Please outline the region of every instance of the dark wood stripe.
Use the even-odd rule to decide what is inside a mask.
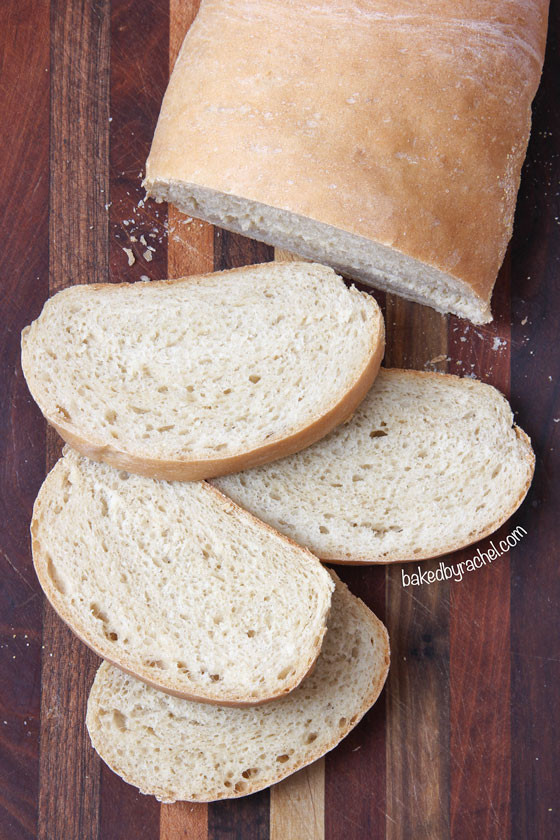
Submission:
[[[274,257],[274,248],[267,245],[219,228],[214,228],[214,270],[224,270],[254,264],[272,261]]]
[[[63,2],[54,0],[51,7],[51,104],[50,144],[51,154],[50,189],[50,295],[74,282],[104,282],[108,275],[107,205],[109,192],[108,164],[109,74],[109,0]],[[98,660],[62,624],[47,604],[44,612],[41,720],[41,748],[38,837],[42,840],[63,837],[67,840],[98,840],[99,761],[91,748],[85,728],[85,711],[89,689]],[[60,445],[55,433],[50,431],[47,438],[47,467],[51,467],[59,452]]]
[[[385,836],[386,806],[386,745],[385,722],[386,710],[385,691],[376,704],[360,723],[334,751],[328,754],[325,760],[325,840],[362,840],[366,838],[381,838]],[[382,621],[386,622],[385,607],[385,569],[381,567],[356,568],[337,566],[335,571],[354,593],[359,596]]]
[[[112,281],[135,281],[143,277],[162,279],[167,278],[167,206],[145,199],[145,191],[141,184],[147,158],[168,78],[169,19],[166,6],[158,0],[115,0],[111,7],[110,212],[109,244],[110,248],[110,277]],[[131,266],[125,247],[130,252]]]
[[[387,566],[387,624],[391,641],[392,661],[386,692],[387,714],[387,808],[386,837],[392,840],[445,840],[450,836],[449,823],[449,585],[444,582],[403,589],[401,571],[411,572],[415,564]],[[388,340],[385,364],[389,367],[447,370],[447,320],[434,311],[387,295],[386,314]],[[422,562],[423,570],[436,569],[437,561]]]
[[[38,315],[48,289],[49,42],[49,7],[19,0],[3,4],[1,41],[2,115],[0,216],[3,220],[2,237],[0,320],[2,327],[0,350],[0,379],[3,389],[0,404],[0,521],[0,564],[2,584],[0,588],[0,742],[0,837],[12,840],[30,840],[36,836],[39,760],[40,669],[42,634],[42,599],[31,561],[29,541],[29,524],[34,498],[44,475],[45,425],[27,390],[20,366],[20,330]]]
[[[269,840],[269,830],[270,793],[268,789],[246,798],[212,803],[208,807],[208,840]],[[274,250],[268,246],[215,227],[214,238],[214,270],[223,270],[240,266],[274,260]]]
[[[451,800],[451,825],[453,838],[474,838],[489,837],[504,840],[510,836],[510,719],[509,714],[510,680],[509,652],[510,632],[509,591],[510,587],[509,556],[503,556],[487,567],[465,575],[463,580],[451,582],[450,636]],[[509,394],[510,363],[509,259],[505,260],[493,297],[494,322],[483,327],[475,327],[455,318],[450,318],[449,331],[450,368],[463,375],[474,375]],[[477,549],[487,551],[490,545],[508,534],[512,525],[507,523],[497,534],[475,546],[469,547],[452,555],[448,561],[455,564],[473,557]]]
[[[268,789],[241,799],[226,800],[209,804],[208,809],[208,840],[269,840],[269,815],[270,795]]]
[[[558,747],[560,728],[560,705],[558,695],[560,680],[559,626],[560,600],[558,501],[560,497],[560,356],[558,350],[558,329],[560,322],[559,268],[560,238],[558,191],[560,180],[560,157],[557,152],[560,135],[560,110],[557,93],[560,74],[560,4],[551,6],[548,46],[542,83],[533,108],[533,130],[520,190],[512,250],[512,363],[511,397],[521,426],[530,434],[537,457],[536,475],[529,495],[516,520],[529,534],[511,555],[511,639],[512,839],[560,837],[560,754]]]

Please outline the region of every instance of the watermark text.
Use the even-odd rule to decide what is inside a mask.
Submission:
[[[470,572],[491,563],[517,545],[528,532],[521,526],[517,526],[512,533],[502,540],[497,545],[492,541],[488,550],[484,552],[479,548],[474,556],[458,563],[449,565],[440,560],[438,569],[425,571],[419,565],[416,572],[406,572],[402,569],[402,587],[414,586],[452,579],[460,582],[466,572]]]

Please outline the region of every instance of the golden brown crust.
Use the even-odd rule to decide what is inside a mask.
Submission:
[[[99,656],[132,676],[167,694],[191,701],[214,705],[237,707],[246,707],[264,704],[280,698],[294,689],[312,672],[321,650],[323,639],[327,629],[327,624],[330,607],[326,614],[321,632],[317,636],[312,654],[308,659],[309,665],[306,671],[291,682],[279,693],[255,700],[250,700],[245,697],[222,697],[217,690],[212,691],[212,685],[198,695],[191,694],[172,687],[168,682],[153,680],[153,670],[145,666],[131,667],[127,665],[126,658],[114,657],[114,649],[111,645],[92,641],[82,627],[79,627],[57,594],[46,571],[48,559],[37,536],[38,523],[43,502],[43,493],[41,488],[34,504],[31,527],[32,558],[36,574],[44,594],[54,610],[76,636],[89,648]],[[317,558],[308,550],[260,520],[248,511],[238,505],[212,485],[204,483],[208,492],[216,496],[224,507],[235,510],[241,518],[259,526],[292,547],[305,554],[316,562]]]
[[[363,294],[375,308],[376,316],[372,324],[370,355],[365,366],[350,389],[327,412],[305,427],[283,438],[274,440],[255,449],[229,457],[198,460],[160,459],[150,458],[143,454],[127,452],[104,440],[94,440],[81,434],[73,424],[60,416],[43,410],[40,398],[27,362],[25,344],[28,327],[22,332],[22,367],[29,388],[49,424],[53,426],[61,437],[77,451],[95,461],[101,461],[119,469],[156,479],[190,481],[208,479],[261,465],[299,451],[319,440],[349,418],[368,392],[376,377],[383,357],[385,342],[385,329],[382,315],[373,297]],[[153,285],[191,282],[198,282],[209,274],[175,280],[156,281]],[[114,289],[118,284],[96,284],[87,287],[88,290],[99,288]],[[217,273],[222,274],[233,274],[247,269],[241,268]]]
[[[391,248],[466,284],[480,301],[488,302],[510,236],[521,169],[530,130],[530,106],[540,78],[546,34],[548,0],[512,0],[432,3],[355,0],[341,5],[337,0],[298,0],[297,4],[278,0],[203,0],[199,15],[187,35],[166,94],[146,169],[147,191],[157,196],[167,184],[186,184],[293,213]],[[241,231],[244,220],[227,218],[223,225]]]

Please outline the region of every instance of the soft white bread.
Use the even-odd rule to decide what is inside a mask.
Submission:
[[[22,333],[22,366],[30,390],[45,416],[67,442],[87,456],[135,473],[171,480],[197,480],[268,462],[315,442],[350,415],[367,392],[378,371],[384,348],[384,323],[374,298],[346,285],[331,269],[314,264],[273,263],[174,281],[134,284],[73,286],[57,294],[46,303],[41,316]]]
[[[32,524],[33,559],[41,586],[55,610],[77,635],[98,654],[167,692],[207,702],[244,705],[264,702],[293,690],[308,672],[319,655],[331,600],[332,580],[316,558],[255,519],[205,482],[164,482],[122,472],[82,457],[69,448],[47,477],[36,500]]]
[[[377,699],[386,678],[389,665],[389,643],[385,628],[372,612],[333,575],[336,581],[327,635],[315,669],[295,691],[274,703],[248,709],[203,706],[161,694],[104,662],[99,669],[90,694],[87,713],[87,725],[93,746],[105,762],[128,782],[163,801],[171,802],[177,800],[206,801],[247,795],[275,783],[326,753],[345,737]]]
[[[534,470],[534,457],[528,436],[514,424],[510,405],[495,388],[471,379],[435,373],[382,369],[370,392],[349,422],[309,449],[271,465],[216,480],[214,484],[240,504],[323,559],[343,563],[381,563],[423,559],[447,553],[474,542],[493,532],[514,513],[527,493]]]
[[[548,0],[495,0],[426,2],[422,0],[287,0],[203,0],[199,14],[187,35],[169,83],[146,168],[145,186],[150,196],[172,202],[184,212],[332,266],[348,276],[479,323],[490,321],[490,294],[511,233],[520,173],[529,137],[532,100],[540,80],[546,34]]]

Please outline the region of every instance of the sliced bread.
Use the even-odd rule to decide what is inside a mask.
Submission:
[[[372,612],[333,575],[337,581],[323,650],[311,675],[290,695],[267,705],[245,709],[206,706],[171,697],[156,691],[106,663],[102,664],[95,679],[88,702],[87,725],[93,746],[108,765],[128,782],[166,802],[178,800],[203,801],[244,796],[273,784],[323,755],[341,741],[375,702],[383,686],[389,666],[389,643],[385,628]]]
[[[205,702],[243,705],[265,702],[293,690],[314,664],[321,647],[333,589],[332,579],[316,558],[255,519],[205,482],[164,482],[130,474],[90,460],[69,449],[47,477],[36,500],[32,524],[33,559],[41,586],[55,610],[77,635],[99,655],[165,691]]]
[[[47,302],[40,317],[22,333],[22,366],[29,388],[46,418],[73,447],[92,458],[132,472],[170,480],[196,480],[254,466],[294,452],[318,440],[352,413],[369,389],[377,373],[384,349],[384,323],[374,298],[347,286],[332,270],[318,265],[291,262],[266,264],[226,272],[165,282],[69,287]]]
[[[383,563],[435,557],[472,543],[494,531],[515,512],[528,491],[534,469],[534,457],[528,436],[514,424],[509,402],[494,388],[471,379],[435,373],[382,369],[371,391],[349,422],[309,449],[268,466],[215,480],[215,485],[235,501],[324,560],[345,563]]]

